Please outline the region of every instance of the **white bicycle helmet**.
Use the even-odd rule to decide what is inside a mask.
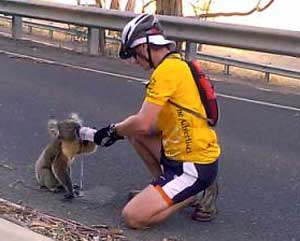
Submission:
[[[145,43],[149,43],[157,45],[170,45],[175,48],[175,42],[166,39],[158,19],[154,15],[145,13],[136,17],[129,22],[124,28],[122,32],[121,41],[121,47],[119,53],[120,58],[125,59],[132,57],[134,52],[133,48],[141,44]]]

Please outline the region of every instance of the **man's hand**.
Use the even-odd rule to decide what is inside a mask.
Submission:
[[[112,124],[108,126],[99,130],[95,133],[94,140],[94,141],[97,145],[101,145],[105,147],[111,146],[113,144],[118,140],[123,139],[125,138],[123,136],[119,136],[116,132],[115,126],[116,125]]]
[[[79,131],[79,135],[82,140],[86,140],[93,141],[95,144],[100,145],[106,147],[110,146],[116,142],[117,140],[124,139],[124,137],[118,135],[116,132],[115,126],[112,124],[99,130],[94,129],[87,127],[81,127]]]

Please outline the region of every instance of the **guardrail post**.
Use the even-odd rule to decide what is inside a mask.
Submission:
[[[31,33],[32,35],[32,29],[33,31],[32,26],[28,26],[29,31],[28,29],[30,35]]]
[[[230,65],[226,64],[224,64],[224,74],[229,75],[230,73]]]
[[[95,28],[88,27],[88,50],[90,55],[99,55],[99,29]]]
[[[99,30],[99,46],[100,54],[102,54],[102,56],[105,52],[104,53],[106,41],[105,29],[101,28]]]
[[[203,44],[198,44],[197,52],[201,52],[203,48]]]
[[[21,39],[22,37],[22,17],[15,15],[12,18],[12,37],[15,39]]]
[[[49,30],[49,38],[52,39],[54,38],[54,31],[53,30]]]
[[[186,43],[185,54],[185,59],[187,60],[191,60],[195,58],[196,58],[197,52],[197,43],[195,43],[187,41]]]
[[[265,74],[264,78],[267,82],[268,84],[270,81],[270,73],[269,72],[265,72]]]

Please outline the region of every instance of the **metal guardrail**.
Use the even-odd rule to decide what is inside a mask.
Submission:
[[[273,66],[264,64],[258,64],[245,61],[238,60],[230,58],[222,57],[218,56],[210,55],[203,53],[198,52],[197,54],[197,58],[198,58],[205,61],[213,62],[224,65],[224,72],[225,74],[229,74],[230,69],[229,71],[230,66],[233,66],[246,69],[258,71],[265,73],[265,75],[264,79],[267,81],[271,80],[270,79],[270,74],[274,74],[288,77],[300,79],[300,71],[287,69]]]
[[[48,30],[49,32],[49,37],[52,38],[53,38],[53,34],[54,32],[58,32],[66,34],[73,36],[79,36],[77,37],[87,38],[87,31],[76,29],[69,26],[68,28],[60,27],[48,24],[39,23],[26,21],[23,21],[24,26],[28,27],[29,28],[29,32],[33,32],[32,31],[33,28],[44,30]]]
[[[223,57],[209,54],[206,54],[202,52],[197,52],[197,58],[205,61],[212,62],[224,65],[224,73],[228,75],[230,74],[230,68],[231,66],[258,71],[265,73],[265,80],[268,81],[270,80],[270,74],[274,74],[288,77],[300,79],[300,71],[286,69],[269,65],[262,64],[258,64],[246,61],[238,60],[227,57]],[[34,28],[48,30],[49,32],[49,37],[53,39],[53,31],[54,31],[71,35],[78,36],[78,30],[72,30],[74,29],[60,27],[49,24],[40,23],[28,21],[23,21],[23,24],[29,28]],[[119,40],[106,35],[106,41],[108,40],[112,42],[118,42]],[[0,19],[11,21],[11,17],[1,16],[0,15]],[[87,36],[87,33],[84,31],[79,32],[79,34],[85,37]]]
[[[186,18],[170,16],[158,16],[164,26],[167,35],[171,38],[192,42],[251,50],[291,56],[300,57],[300,31],[295,31],[281,30],[220,23],[212,22],[200,21],[190,18]],[[100,28],[117,30],[121,30],[124,26],[135,14],[128,12],[124,12],[112,10],[108,10],[94,7],[72,6],[61,4],[45,3],[33,0],[0,0],[0,12],[4,14],[21,16],[55,21],[90,27],[91,28]]]
[[[167,36],[170,38],[187,42],[186,54],[187,58],[191,58],[196,57],[197,52],[196,43],[229,47],[290,56],[300,57],[300,31],[295,31],[281,30],[220,23],[199,21],[191,18],[186,18],[170,16],[158,16],[164,27]],[[89,50],[90,54],[98,54],[100,35],[100,50],[101,45],[104,41],[104,29],[121,30],[124,26],[135,14],[128,12],[123,12],[92,7],[77,6],[73,6],[61,4],[45,3],[33,0],[0,0],[0,13],[13,16],[13,29],[12,33],[14,38],[21,38],[22,17],[26,17],[54,21],[88,27],[88,34]],[[222,63],[226,66],[232,65],[266,72],[267,79],[269,73],[273,73],[299,77],[299,72],[297,71],[279,69],[271,66],[262,66],[240,61],[233,61],[219,57],[218,62],[216,58],[211,56],[209,60]],[[201,55],[198,57],[208,59],[208,56]]]
[[[57,32],[66,34],[74,36],[79,36],[85,38],[87,38],[87,31],[70,28],[70,26],[68,23],[68,27],[66,27],[56,26],[50,23],[49,24],[45,23],[42,23],[30,21],[23,20],[25,21],[22,21],[23,26],[27,27],[29,29],[29,33],[31,33],[33,28],[44,30],[48,30],[49,32],[49,34],[48,34],[50,38],[53,38],[53,32]],[[10,21],[12,20],[11,17],[7,16],[0,16],[0,20],[1,19],[5,21]]]

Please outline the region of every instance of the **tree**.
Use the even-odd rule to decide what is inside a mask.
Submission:
[[[156,14],[163,15],[183,16],[182,11],[182,0],[156,0]]]
[[[152,3],[156,3],[156,0],[151,0],[146,3],[144,3],[144,0],[143,1],[142,13],[144,13],[146,8],[152,4]]]
[[[269,7],[271,6],[274,1],[275,0],[269,0],[269,2],[263,6],[261,6],[261,4],[262,0],[258,0],[258,1],[254,7],[248,11],[244,12],[219,12],[211,13],[210,14],[209,9],[211,5],[211,0],[207,1],[209,2],[208,6],[207,11],[204,11],[204,13],[195,15],[194,17],[201,18],[210,18],[223,16],[227,17],[232,16],[247,16],[252,14],[255,12],[261,12],[265,10]],[[194,13],[197,6],[195,5],[193,5]]]
[[[119,10],[120,9],[120,5],[119,0],[112,0],[111,2],[110,9],[114,9]]]
[[[98,5],[101,9],[102,7],[102,5],[101,0],[95,0],[96,5]]]
[[[255,12],[261,12],[265,10],[270,7],[275,0],[270,0],[263,6],[262,0],[258,0],[256,4],[253,8],[248,11],[244,12],[210,12],[211,7],[213,2],[212,0],[196,0],[196,4],[191,4],[193,8],[194,12],[194,16],[185,16],[188,17],[195,17],[204,19],[223,16],[245,16],[253,14]],[[145,12],[145,9],[152,4],[156,3],[156,14],[167,15],[182,16],[182,0],[150,0],[145,4],[143,5],[142,12]],[[202,13],[199,13],[199,9],[200,11]],[[218,0],[221,1],[223,0]]]
[[[193,4],[192,2],[191,5],[192,7],[194,12],[194,16],[198,16],[199,14],[199,9],[202,13],[203,12],[206,14],[210,12],[210,8],[212,3],[212,0],[207,0],[201,1],[203,0],[198,0]]]
[[[156,0],[156,14],[165,15],[181,16],[183,15],[182,10],[182,0]],[[179,53],[181,51],[182,47],[182,41],[176,41],[176,49]]]
[[[135,4],[136,4],[136,0],[128,0],[125,8],[125,11],[129,11],[134,12]]]

